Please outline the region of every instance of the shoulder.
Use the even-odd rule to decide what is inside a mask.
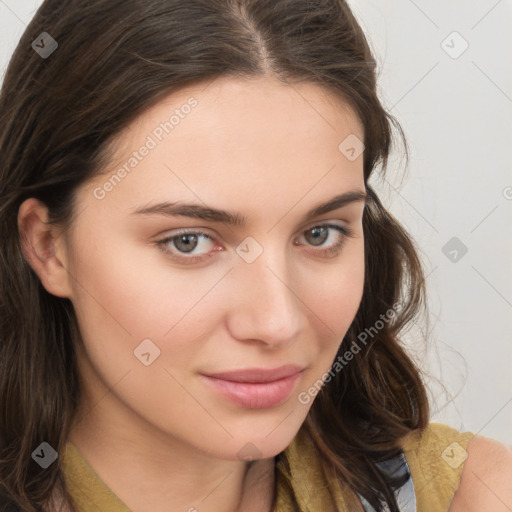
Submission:
[[[461,432],[448,425],[434,422],[428,424],[425,429],[412,431],[402,442],[402,446],[412,478],[418,511],[429,510],[448,511],[449,507],[458,488],[464,464],[467,459],[467,447],[469,443],[476,435],[471,432]]]
[[[402,446],[407,457],[416,462],[423,473],[436,472],[443,472],[446,478],[450,474],[450,480],[456,480],[457,485],[462,471],[462,467],[467,457],[467,445],[475,438],[475,434],[471,432],[462,432],[444,423],[431,422],[422,430],[415,430],[402,441]]]
[[[495,440],[481,436],[475,436],[469,443],[467,447],[467,458],[462,473],[460,484],[451,504],[449,512],[475,512],[483,510],[494,512],[510,512],[512,508],[512,450],[508,447]]]

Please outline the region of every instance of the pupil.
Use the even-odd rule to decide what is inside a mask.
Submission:
[[[313,233],[313,238],[318,242],[320,242],[316,245],[320,245],[325,241],[326,237],[325,238],[326,229],[322,227],[316,227],[318,228],[314,228],[310,231]],[[324,235],[322,238],[322,230]]]
[[[184,244],[184,247],[185,251],[183,252],[189,252],[194,249],[194,244],[190,242],[190,239],[197,239],[196,235],[191,234],[189,235],[181,235],[178,240],[178,245],[180,244]]]

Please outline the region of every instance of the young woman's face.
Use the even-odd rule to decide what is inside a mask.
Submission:
[[[66,241],[66,268],[85,349],[79,358],[89,419],[103,415],[105,425],[127,438],[159,437],[228,460],[247,457],[272,457],[287,447],[306,418],[323,375],[329,371],[341,342],[356,313],[361,300],[364,278],[363,199],[306,217],[309,212],[343,194],[364,191],[362,146],[363,130],[353,111],[315,84],[287,85],[272,79],[238,80],[226,77],[168,96],[132,123],[121,135],[112,166],[77,191],[77,220]],[[245,369],[275,369],[284,365],[296,365],[302,370],[296,377],[271,384],[232,384],[203,375]],[[246,223],[230,224],[222,210]],[[349,229],[354,236],[344,236],[343,229]]]

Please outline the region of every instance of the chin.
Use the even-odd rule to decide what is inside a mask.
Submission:
[[[295,436],[295,431],[288,433],[281,432],[280,435],[258,436],[238,436],[230,441],[219,450],[213,450],[218,458],[226,460],[238,461],[242,460],[247,461],[265,459],[274,457],[286,449],[292,441]]]

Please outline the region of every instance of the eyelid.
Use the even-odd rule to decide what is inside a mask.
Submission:
[[[206,237],[215,243],[218,239],[216,235],[211,235],[207,229],[203,228],[179,228],[173,233],[156,242],[155,242],[161,251],[168,255],[173,260],[179,263],[187,265],[204,262],[215,255],[219,251],[218,247],[207,253],[189,256],[180,255],[165,247],[169,242],[183,234],[192,234]],[[302,236],[307,232],[314,228],[324,227],[331,230],[336,230],[342,236],[337,242],[330,246],[323,248],[320,245],[318,250],[313,247],[313,252],[323,257],[329,257],[338,256],[345,244],[347,238],[352,238],[357,236],[354,230],[346,225],[335,224],[334,222],[326,220],[326,221],[318,221],[305,227],[300,230],[298,236]],[[307,244],[297,244],[294,239],[294,245],[309,245]]]
[[[303,232],[303,231],[311,229],[315,227],[327,225],[335,225],[343,227],[346,227],[346,224],[348,224],[348,221],[342,221],[339,219],[320,219],[315,221],[309,222],[302,228],[301,228],[299,232]],[[340,224],[335,224],[337,223],[342,223]]]
[[[337,226],[343,228],[344,232],[348,237],[355,236],[355,232],[348,227],[349,222],[338,219],[330,220],[332,219],[317,219],[319,220],[309,222],[297,231],[296,235],[302,235],[304,232],[316,227],[336,225]],[[209,228],[201,226],[178,228],[171,230],[171,234],[167,234],[161,241],[170,239],[178,236],[181,234],[204,234],[214,241],[217,241],[219,237],[216,233]],[[339,222],[343,224],[335,224],[335,222]]]

